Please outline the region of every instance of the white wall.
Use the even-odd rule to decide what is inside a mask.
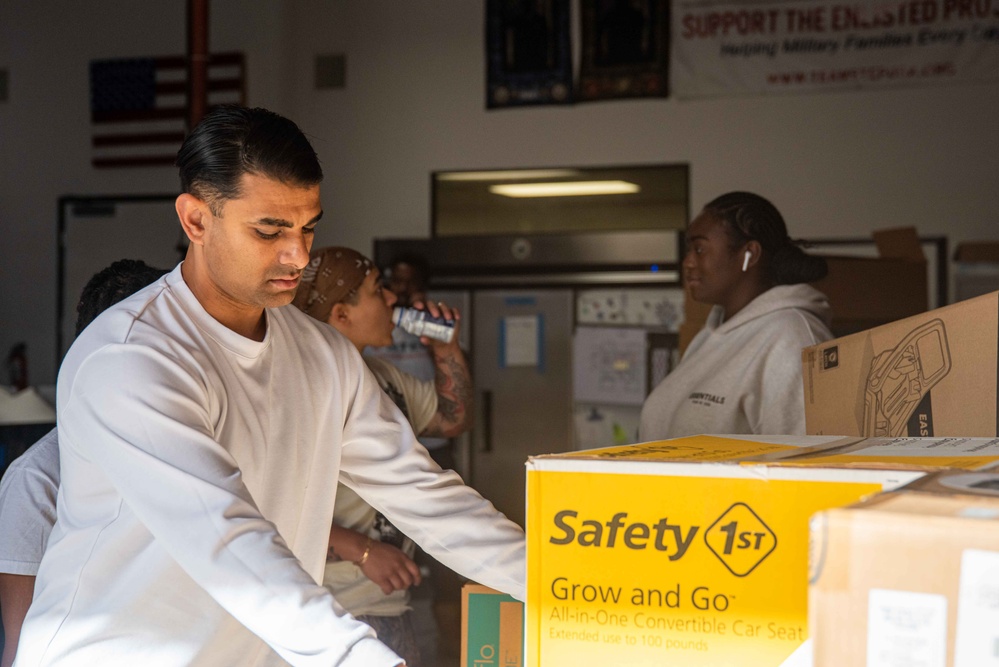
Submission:
[[[182,55],[186,47],[185,1],[91,0],[70,3],[57,0],[13,0],[0,2],[0,66],[9,72],[9,101],[0,104],[0,363],[15,342],[28,341],[30,382],[38,385],[55,382],[57,198],[66,195],[164,193],[178,190],[176,168],[162,167],[97,170],[91,167],[88,65],[92,59],[135,56]],[[243,50],[248,56],[248,95],[253,102],[289,114],[284,48],[289,32],[281,0],[215,0],[210,7],[212,50]],[[7,383],[6,371],[0,365],[0,383]]]
[[[335,95],[313,95],[306,105],[295,104],[298,116],[337,149],[326,161],[327,178],[336,197],[328,203],[345,229],[324,230],[322,238],[361,245],[373,236],[396,234],[426,235],[429,206],[428,173],[435,169],[688,161],[691,165],[693,206],[734,188],[755,190],[772,198],[785,214],[794,236],[865,236],[874,227],[915,224],[922,234],[945,233],[956,239],[994,235],[999,192],[995,184],[999,154],[999,84],[980,84],[924,89],[693,101],[643,100],[592,103],[566,108],[484,110],[483,2],[356,0],[345,3],[343,41],[329,44],[348,53],[348,89]]]
[[[995,213],[999,208],[999,83],[920,89],[694,101],[644,100],[593,103],[567,108],[484,109],[484,3],[467,0],[215,0],[212,4],[212,50],[244,49],[249,55],[250,102],[290,115],[312,136],[326,171],[323,199],[326,212],[316,243],[351,245],[370,252],[372,239],[381,236],[426,236],[429,229],[429,172],[439,169],[629,163],[690,162],[694,208],[727,189],[750,189],[770,197],[784,213],[794,237],[865,236],[874,228],[913,224],[923,234],[948,234],[952,241],[998,237]],[[14,1],[0,5],[0,66],[10,69],[10,102],[0,105],[0,226],[5,245],[17,246],[0,263],[0,353],[19,340],[28,340],[33,382],[42,383],[54,379],[55,203],[59,194],[162,191],[177,188],[172,168],[155,168],[97,172],[89,167],[86,66],[93,58],[183,51],[183,4],[128,0],[75,3]],[[313,60],[318,53],[347,53],[347,89],[313,91]]]

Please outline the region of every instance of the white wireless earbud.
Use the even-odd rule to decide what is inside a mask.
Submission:
[[[748,268],[749,261],[751,257],[751,251],[746,250],[744,257],[744,261],[742,267],[742,272],[746,272]]]

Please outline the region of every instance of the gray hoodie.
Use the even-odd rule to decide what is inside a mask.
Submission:
[[[642,409],[639,436],[642,442],[698,434],[805,434],[805,425],[801,362],[801,349],[832,338],[828,325],[830,308],[825,295],[806,284],[775,286],[754,299],[728,321],[723,321],[722,307],[713,307],[704,327],[691,342],[680,364],[650,394]]]

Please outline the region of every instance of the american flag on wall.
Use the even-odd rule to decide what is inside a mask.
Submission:
[[[178,149],[185,135],[188,110],[187,97],[187,59],[182,56],[95,60],[90,62],[90,103],[92,131],[92,166],[99,168],[144,166],[173,164]],[[208,107],[224,103],[245,104],[245,58],[243,53],[221,53],[211,55],[208,64]]]

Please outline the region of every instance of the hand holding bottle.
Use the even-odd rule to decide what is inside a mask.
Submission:
[[[415,301],[412,308],[394,307],[393,312],[393,321],[396,325],[408,332],[420,337],[422,343],[428,345],[457,344],[456,334],[460,317],[459,310],[449,307],[442,302],[427,302]]]

